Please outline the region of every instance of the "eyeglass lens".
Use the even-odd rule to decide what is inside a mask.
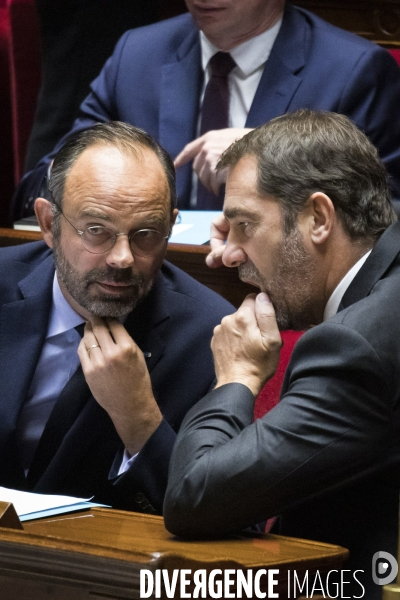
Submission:
[[[135,232],[129,235],[129,240],[132,252],[140,256],[147,256],[156,253],[160,250],[166,241],[166,237],[159,231],[150,229],[144,229]],[[114,246],[117,236],[113,231],[107,228],[98,226],[85,228],[81,237],[84,247],[89,251],[93,253],[102,253],[108,251]]]

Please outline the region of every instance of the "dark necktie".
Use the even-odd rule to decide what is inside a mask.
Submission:
[[[61,391],[47,422],[37,447],[28,473],[27,480],[30,487],[33,488],[40,478],[53,458],[61,444],[64,437],[73,425],[81,410],[91,394],[83,373],[81,365],[79,367]],[[82,337],[84,324],[75,328]]]
[[[202,106],[201,119],[200,136],[208,131],[222,129],[229,127],[229,97],[228,76],[231,71],[236,65],[230,54],[226,52],[217,52],[210,60],[211,75],[206,87]],[[202,210],[221,210],[223,205],[224,190],[222,185],[219,196],[216,196],[211,192],[198,180],[197,203],[197,209]]]

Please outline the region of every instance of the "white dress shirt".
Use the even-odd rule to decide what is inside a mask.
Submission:
[[[323,318],[324,321],[336,314],[339,307],[341,301],[345,293],[355,277],[367,259],[370,254],[372,250],[370,250],[360,258],[347,273],[342,279],[336,287],[330,297],[325,307]]]
[[[84,323],[84,319],[73,310],[62,293],[55,274],[53,282],[52,304],[48,327],[43,347],[28,393],[27,398],[22,409],[17,426],[17,437],[21,453],[25,474],[27,473],[46,423],[61,391],[78,367],[80,363],[77,351],[81,338],[78,332],[74,328],[79,324]]]
[[[230,53],[237,66],[229,73],[228,80],[230,97],[229,110],[229,127],[244,128],[248,115],[262,75],[265,64],[268,58],[282,23],[280,18],[271,28],[232,49]],[[200,101],[202,105],[206,86],[211,76],[209,61],[220,49],[210,42],[202,31],[200,31],[201,57],[202,68],[204,72],[204,78]],[[197,201],[197,177],[194,173],[192,182],[191,207],[195,209]],[[201,110],[197,126],[197,136],[200,136]]]
[[[232,49],[230,53],[237,66],[229,73],[228,82],[230,95],[229,114],[229,127],[244,128],[249,112],[266,63],[282,23],[280,18],[272,27]],[[201,55],[202,66],[204,73],[204,78],[201,99],[202,103],[206,86],[211,76],[209,61],[220,49],[210,42],[202,31],[200,31]],[[201,119],[200,114],[199,125]]]

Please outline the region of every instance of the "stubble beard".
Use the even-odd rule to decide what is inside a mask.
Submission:
[[[117,318],[125,315],[132,311],[141,299],[147,295],[153,285],[153,278],[147,280],[141,275],[133,273],[131,268],[123,269],[117,269],[110,267],[103,269],[94,268],[83,275],[77,272],[65,256],[57,242],[53,249],[57,276],[73,299],[82,307],[92,315],[104,318],[109,317]],[[119,297],[108,295],[93,284],[103,281],[127,284],[126,291]]]
[[[268,279],[264,278],[252,262],[248,261],[239,267],[239,277],[256,285],[263,291],[267,292],[274,307],[278,326],[280,330],[292,329],[297,330],[304,330],[313,324],[313,283],[315,279],[315,261],[304,245],[301,235],[296,226],[290,233],[285,235],[275,254],[273,275]]]

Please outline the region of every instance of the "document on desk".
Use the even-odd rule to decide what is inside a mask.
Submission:
[[[211,224],[215,217],[221,214],[221,211],[209,211],[183,210],[178,212],[179,213],[176,223],[173,228],[169,242],[176,243],[200,245],[208,243],[210,239],[210,230]]]
[[[101,504],[91,502],[85,499],[67,496],[51,495],[45,495],[32,493],[6,488],[0,486],[0,501],[13,503],[15,509],[21,522],[80,510],[86,510],[93,507],[106,506]]]

